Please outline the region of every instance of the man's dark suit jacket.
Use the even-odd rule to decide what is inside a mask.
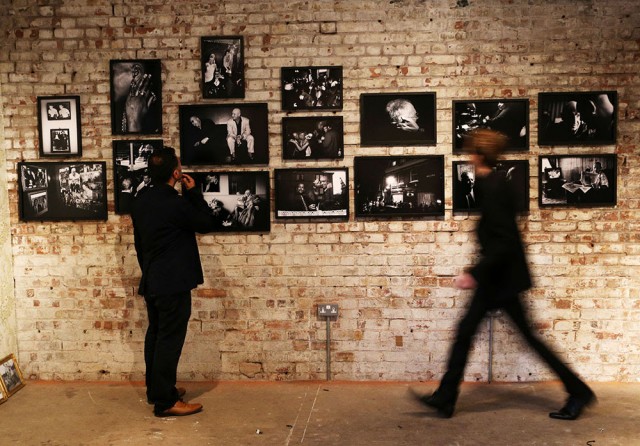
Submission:
[[[167,184],[152,184],[145,192],[134,200],[132,214],[135,246],[139,263],[142,271],[142,275],[138,292],[142,295],[169,294],[190,291],[203,282],[203,273],[195,233],[210,233],[216,226],[216,222],[201,194],[194,188],[180,196],[176,190]]]
[[[336,130],[330,129],[325,133],[324,138],[322,144],[324,152],[324,156],[333,158],[338,156],[338,135]]]
[[[515,192],[507,182],[503,174],[498,172],[493,172],[485,177],[478,177],[476,181],[476,187],[481,189],[483,199],[481,203],[481,217],[476,230],[479,243],[481,247],[481,257],[477,264],[469,271],[481,287],[488,291],[487,295],[491,296],[494,305],[499,306],[502,299],[514,297],[520,292],[530,288],[532,284],[520,235],[516,221],[516,209]]]

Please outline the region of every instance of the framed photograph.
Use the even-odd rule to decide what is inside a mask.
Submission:
[[[99,220],[107,220],[106,162],[18,162],[19,188],[19,213],[21,221]]]
[[[8,394],[1,381],[0,382],[0,405],[5,402],[8,398]]]
[[[276,219],[297,218],[325,218],[347,220],[349,215],[348,184],[348,168],[308,168],[304,169],[275,169],[275,215]]]
[[[113,140],[113,147],[114,179],[114,190],[115,212],[118,214],[130,214],[132,201],[137,194],[150,183],[150,177],[148,173],[148,160],[153,151],[163,147],[163,141],[158,139],[150,139],[146,140]]]
[[[344,155],[343,128],[343,116],[316,116],[314,117],[285,117],[282,121],[283,145],[282,158],[286,160],[298,160],[343,159]]]
[[[343,110],[343,66],[312,66],[310,67],[281,67],[281,85],[282,109],[289,112],[323,110]]]
[[[529,99],[493,99],[491,100],[459,100],[453,101],[453,153],[463,153],[464,142],[469,133],[478,128],[489,128],[500,132],[507,136],[509,140],[508,145],[505,151],[520,152],[529,150]]]
[[[565,155],[539,156],[538,168],[539,188],[539,207],[562,206],[575,206],[596,207],[615,206],[617,197],[617,159],[615,154],[599,154],[595,155]]]
[[[375,217],[379,220],[394,217],[409,217],[440,216],[444,215],[444,156],[440,155],[424,156],[354,157],[355,217]]]
[[[462,211],[467,212],[479,212],[482,201],[482,194],[475,186],[476,175],[474,167],[472,163],[467,161],[454,161],[452,169],[453,175],[453,211],[456,212]],[[506,177],[510,184],[515,197],[517,212],[525,212],[530,209],[529,200],[530,196],[529,191],[529,164],[528,160],[500,160],[495,169]]]
[[[244,59],[244,45],[242,36],[208,36],[201,38],[201,61],[203,99],[236,98],[245,98]]]
[[[616,143],[618,102],[616,91],[589,92],[538,93],[538,142],[539,146],[568,145],[612,145]]]
[[[244,171],[240,172],[220,171],[209,171],[207,172],[185,172],[194,178],[196,185],[201,191],[211,210],[212,214],[218,217],[220,222],[219,228],[215,232],[270,232],[270,200],[269,171]]]
[[[436,145],[436,94],[431,92],[423,93],[386,93],[360,94],[360,137],[362,146],[393,146],[416,145]]]
[[[49,97],[37,97],[39,138],[39,152],[41,157],[70,156],[82,156],[81,127],[81,113],[79,96],[49,96]]]
[[[161,63],[159,59],[151,59],[147,60],[140,59],[136,60],[110,60],[110,81],[112,134],[117,135],[140,134],[162,134],[162,92]]]
[[[10,396],[26,385],[16,359],[14,355],[10,354],[0,361],[0,379],[4,387],[3,394],[6,389],[6,397]]]
[[[238,104],[212,104],[180,105],[179,110],[180,134],[180,154],[182,165],[241,165],[246,164],[267,165],[269,161],[268,108],[266,103],[242,103]]]

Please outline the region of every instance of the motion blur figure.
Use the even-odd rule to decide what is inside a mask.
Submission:
[[[455,340],[449,355],[447,370],[437,390],[430,396],[419,396],[419,401],[437,410],[439,414],[447,418],[453,415],[472,340],[480,323],[488,311],[500,308],[508,315],[528,343],[559,377],[569,395],[565,405],[558,411],[549,413],[551,418],[573,420],[579,417],[585,407],[595,401],[595,396],[591,389],[548,348],[531,330],[528,318],[519,294],[532,286],[523,245],[516,221],[516,195],[505,176],[495,171],[499,155],[506,146],[508,139],[504,134],[488,129],[478,129],[471,133],[466,149],[471,151],[476,177],[475,187],[482,192],[483,199],[480,204],[481,216],[476,231],[481,250],[480,260],[473,266],[454,279],[455,286],[460,289],[476,289],[465,315],[459,323]]]

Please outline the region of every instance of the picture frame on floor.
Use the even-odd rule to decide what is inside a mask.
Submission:
[[[616,91],[593,91],[591,92],[542,92],[538,94],[538,142],[539,146],[574,145],[588,146],[615,145],[617,134],[618,97]]]
[[[294,160],[298,161],[328,159],[344,159],[343,116],[314,116],[312,117],[283,117],[282,122],[282,138],[283,142],[282,155],[283,160]]]
[[[476,190],[475,183],[476,179],[474,165],[469,161],[454,161],[452,164],[452,198],[452,210],[455,212],[480,212],[482,203],[482,195]],[[510,185],[515,199],[517,212],[527,212],[530,208],[530,202],[529,183],[530,179],[529,164],[529,160],[500,160],[494,169],[506,177]]]
[[[150,182],[150,177],[148,173],[148,160],[153,151],[163,147],[163,141],[159,139],[142,139],[138,140],[113,140],[114,193],[115,211],[118,214],[130,214],[133,200]]]
[[[388,156],[354,157],[355,218],[388,219],[396,217],[410,218],[418,217],[443,216],[445,212],[445,188],[444,155],[426,155],[424,156]]]
[[[0,378],[3,388],[2,392],[6,392],[6,399],[14,394],[26,385],[16,358],[14,354],[9,354],[0,361]]]
[[[82,155],[81,112],[79,96],[47,96],[37,98],[37,107],[39,138],[39,153],[41,157],[69,157]]]
[[[183,165],[268,165],[269,157],[268,111],[267,103],[226,103],[224,104],[205,104],[183,105],[179,106],[180,146],[180,157]]]
[[[606,207],[615,206],[617,201],[617,158],[615,154],[583,154],[581,155],[551,155],[539,156],[538,163],[539,207]]]
[[[464,146],[465,140],[471,132],[479,128],[488,128],[499,132],[507,136],[508,140],[505,152],[523,152],[529,150],[529,99],[488,99],[478,100],[454,100],[452,104],[453,122],[453,154],[464,153]]]
[[[270,184],[268,171],[216,171],[202,172],[184,172],[194,178],[197,187],[201,192],[213,215],[219,218],[220,223],[214,232],[259,232],[268,233],[270,229]]]
[[[301,218],[310,219],[328,219],[349,220],[348,168],[300,168],[296,169],[275,169],[275,219],[284,219]]]
[[[25,162],[18,162],[18,187],[19,215],[21,221],[107,220],[106,162]]]
[[[202,99],[245,98],[244,55],[244,40],[242,36],[206,36],[201,38]]]
[[[360,142],[362,146],[398,146],[435,145],[437,141],[436,102],[436,92],[422,92],[420,93],[364,93],[360,95]]]
[[[306,66],[304,67],[281,67],[281,92],[282,110],[289,112],[323,110],[343,110],[343,66]]]
[[[5,402],[8,398],[8,394],[1,381],[0,382],[0,405]]]
[[[157,59],[130,59],[126,60],[110,60],[110,87],[112,135],[151,134],[162,134],[162,96],[161,61]]]

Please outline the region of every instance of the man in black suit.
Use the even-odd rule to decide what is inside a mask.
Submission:
[[[135,246],[142,273],[139,290],[146,302],[149,324],[145,339],[145,354],[147,397],[149,402],[154,404],[154,415],[159,416],[177,416],[194,414],[203,409],[201,404],[187,404],[180,399],[186,390],[176,388],[177,368],[185,338],[191,311],[191,290],[203,282],[203,273],[195,234],[211,232],[218,225],[202,195],[195,186],[194,178],[182,173],[181,166],[173,148],[165,147],[153,152],[149,159],[148,168],[151,179],[151,185],[134,200],[132,212]],[[179,195],[174,187],[178,182],[182,182],[183,196]]]
[[[456,191],[457,193],[456,198],[457,206],[461,209],[467,209],[474,210],[478,208],[479,201],[477,198],[474,187],[474,171],[465,170],[460,173]]]
[[[500,308],[508,315],[528,343],[561,379],[569,396],[564,408],[549,414],[554,419],[575,420],[585,407],[595,400],[595,395],[587,385],[572,371],[539,339],[532,333],[519,293],[529,289],[532,284],[521,239],[515,218],[517,209],[513,190],[508,184],[505,176],[495,171],[498,156],[507,144],[507,137],[500,133],[486,129],[480,129],[473,132],[470,141],[476,176],[476,186],[482,190],[484,198],[481,203],[481,217],[476,230],[482,256],[476,265],[455,278],[455,286],[461,289],[477,289],[465,316],[459,323],[456,338],[451,350],[446,372],[436,392],[429,396],[419,397],[422,403],[434,408],[445,417],[452,417],[458,395],[458,388],[463,376],[472,339],[480,323],[488,311]]]
[[[338,132],[332,127],[330,123],[326,121],[322,121],[323,135],[321,142],[323,150],[323,156],[327,158],[335,158],[341,156],[341,149],[339,146]]]
[[[217,143],[221,143],[221,141],[216,141],[216,127],[213,121],[207,118],[201,118],[195,115],[188,118],[191,125],[190,130],[188,134],[190,139],[188,149],[182,151],[182,159],[185,164],[199,163],[210,164],[216,160],[216,155]]]

